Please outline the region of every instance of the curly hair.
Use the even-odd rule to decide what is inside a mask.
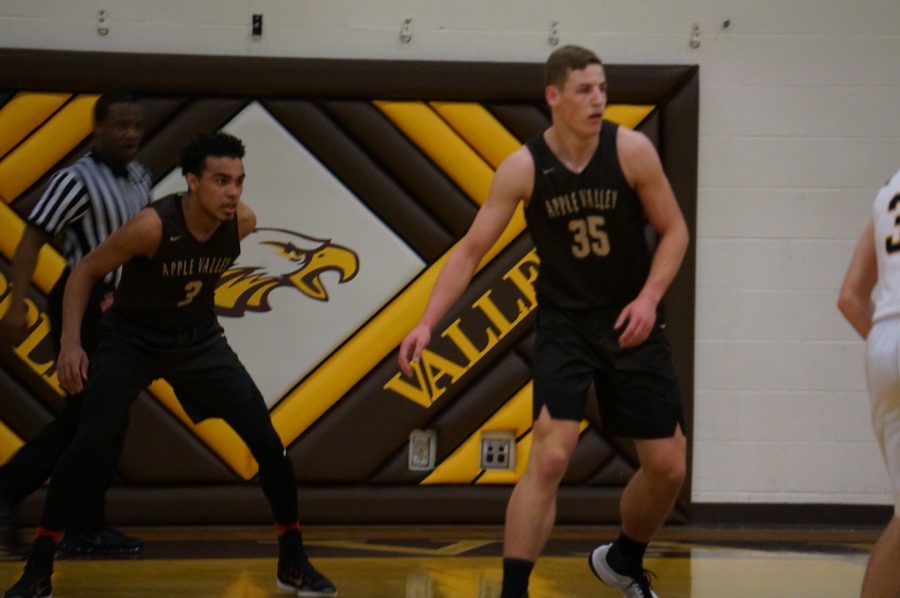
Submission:
[[[200,177],[205,166],[206,158],[210,156],[242,159],[245,154],[245,149],[242,141],[235,136],[222,132],[200,134],[182,152],[179,160],[179,164],[183,175],[190,173]]]

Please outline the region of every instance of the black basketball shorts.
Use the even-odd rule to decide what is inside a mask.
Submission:
[[[538,416],[544,404],[554,419],[581,420],[584,416],[589,385],[594,383],[604,431],[610,435],[646,439],[672,437],[678,424],[684,428],[680,394],[670,348],[663,332],[663,326],[657,323],[648,338],[640,346],[624,349],[619,347],[618,338],[622,331],[612,329],[620,310],[564,310],[540,305],[537,318],[537,333],[534,360],[534,417]]]

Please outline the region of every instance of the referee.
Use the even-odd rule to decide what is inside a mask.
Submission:
[[[90,152],[69,166],[55,173],[42,196],[29,215],[25,232],[13,258],[11,277],[13,287],[8,309],[0,323],[0,338],[9,345],[22,336],[26,325],[25,296],[41,247],[52,239],[60,237],[68,267],[48,296],[48,308],[54,341],[59,349],[59,336],[62,329],[62,296],[69,273],[80,260],[150,201],[151,177],[145,167],[135,161],[143,136],[143,111],[136,98],[128,95],[105,94],[94,105],[94,127]],[[52,472],[60,456],[70,443],[76,431],[83,398],[79,395],[69,397],[63,410],[0,469],[0,556],[21,553],[22,545],[13,509],[26,496],[42,485]],[[117,447],[97,463],[79,498],[72,525],[59,545],[62,551],[81,556],[135,554],[142,550],[143,542],[109,526],[105,516],[104,496],[115,474],[124,436],[124,426],[119,435]],[[101,312],[109,305],[119,272],[115,271],[94,286],[82,328],[85,349],[90,354],[96,346]]]

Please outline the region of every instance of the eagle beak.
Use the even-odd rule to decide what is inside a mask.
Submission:
[[[328,293],[321,281],[320,276],[325,271],[335,271],[339,273],[339,283],[343,283],[352,279],[358,271],[358,258],[354,252],[339,246],[331,245],[316,251],[308,263],[302,268],[289,277],[290,282],[306,295],[317,300],[328,301]]]

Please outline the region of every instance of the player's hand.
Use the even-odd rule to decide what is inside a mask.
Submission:
[[[19,310],[12,307],[8,308],[6,313],[0,321],[0,341],[5,345],[12,345],[21,341],[27,328],[27,307],[23,304]]]
[[[398,357],[398,363],[401,370],[406,376],[412,375],[412,362],[416,362],[420,357],[422,352],[429,342],[431,334],[428,327],[420,324],[413,329],[404,339],[401,344]]]
[[[65,391],[72,395],[77,394],[81,392],[87,379],[89,361],[86,353],[80,345],[68,347],[64,345],[61,349],[57,361],[57,376],[61,386]]]
[[[639,296],[623,309],[614,325],[614,330],[622,330],[619,339],[620,348],[628,348],[638,346],[646,340],[652,330],[656,320],[656,303],[650,300],[643,299]]]
[[[100,305],[101,312],[105,313],[112,305],[114,300],[114,295],[113,291],[108,291],[110,292],[105,293],[101,300]]]

